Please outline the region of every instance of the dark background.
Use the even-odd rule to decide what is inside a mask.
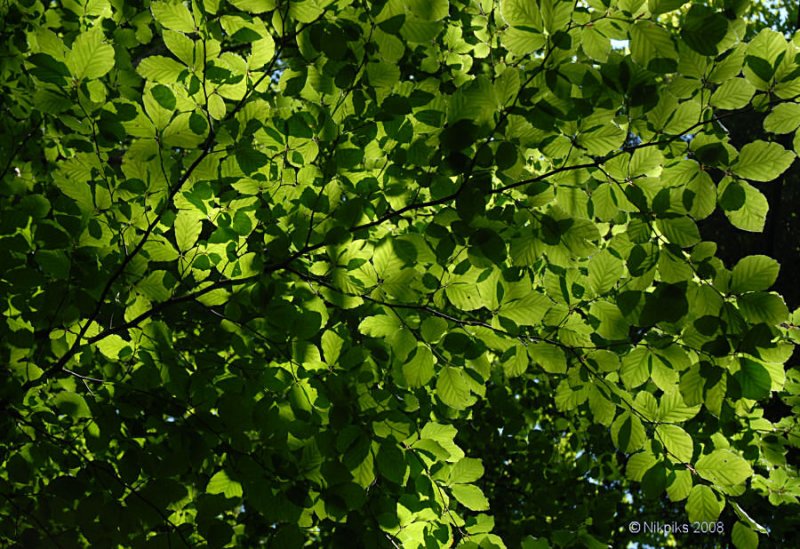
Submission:
[[[780,274],[773,289],[782,295],[791,311],[800,306],[800,286],[797,282],[800,265],[800,217],[798,213],[800,205],[800,162],[796,161],[778,180],[766,183],[750,182],[764,194],[769,203],[769,209],[763,233],[751,233],[734,228],[720,209],[699,224],[703,239],[718,243],[717,255],[724,260],[726,267],[732,268],[741,257],[760,253],[776,259],[781,265]],[[731,144],[739,150],[743,145],[758,139],[769,139],[763,131],[763,120],[766,114],[753,111],[743,111],[724,118],[724,124],[728,131]],[[792,133],[773,139],[788,149],[792,149]]]

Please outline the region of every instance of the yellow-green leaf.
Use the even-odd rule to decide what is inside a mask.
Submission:
[[[100,78],[109,72],[114,66],[114,60],[115,56],[114,49],[111,45],[104,42],[104,37],[99,27],[78,36],[72,46],[66,57],[66,63],[73,77],[78,80]]]

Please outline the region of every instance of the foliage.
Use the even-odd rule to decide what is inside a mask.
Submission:
[[[759,232],[769,205],[756,183],[774,181],[791,166],[800,147],[800,39],[764,29],[747,40],[747,1],[500,0],[155,0],[71,0],[59,3],[25,0],[2,4],[0,222],[2,382],[0,540],[26,547],[121,546],[424,547],[599,547],[638,539],[655,545],[730,542],[742,549],[762,543],[791,544],[800,488],[797,472],[799,374],[785,366],[800,335],[800,319],[771,288],[781,267],[766,255],[749,256],[726,268],[697,226],[718,209],[737,230]],[[709,541],[658,533],[631,535],[628,520],[720,521],[725,533]],[[721,121],[744,110],[765,113],[763,136],[736,148]],[[786,417],[766,417],[762,405],[777,393],[792,410]]]
[[[770,28],[781,32],[788,36],[792,35],[796,30],[800,29],[800,14],[796,3],[783,0],[755,0],[750,3],[746,16],[748,27],[746,38],[751,38],[763,28]]]

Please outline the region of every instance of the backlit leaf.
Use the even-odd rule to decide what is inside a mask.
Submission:
[[[477,486],[466,484],[457,484],[451,487],[454,498],[460,503],[469,509],[475,511],[489,510],[489,503],[482,491]]]
[[[151,10],[156,21],[165,27],[165,28],[185,33],[191,33],[195,31],[195,25],[189,8],[183,3],[176,0],[169,0],[165,1],[156,1],[151,4]]]
[[[731,535],[731,539],[734,545],[738,549],[757,549],[759,540],[758,534],[743,523],[738,520],[733,526]]]
[[[225,471],[221,470],[212,476],[209,481],[206,488],[206,492],[210,494],[222,494],[228,498],[232,498],[241,497],[243,493],[242,487],[240,483],[231,479]]]
[[[419,387],[425,385],[434,376],[434,359],[429,347],[418,343],[414,356],[406,363],[402,367],[406,383],[411,387]]]
[[[721,109],[732,110],[739,109],[748,105],[755,92],[755,87],[743,78],[732,78],[724,83],[715,90],[711,97],[711,104]]]
[[[105,75],[114,67],[115,60],[114,48],[106,42],[102,33],[98,28],[81,34],[75,41],[66,58],[66,63],[73,77],[78,80],[99,78]]]
[[[686,507],[687,514],[690,521],[702,521],[711,522],[716,521],[720,514],[724,505],[710,487],[705,485],[697,485],[692,488],[687,500]]]
[[[683,429],[675,425],[665,425],[658,425],[656,430],[658,437],[674,457],[680,461],[686,463],[690,463],[693,453],[693,442],[691,436]]]
[[[731,487],[742,483],[750,477],[753,473],[752,469],[748,463],[743,458],[729,450],[714,450],[711,454],[700,457],[695,464],[695,468],[700,476],[720,487]]]
[[[746,256],[737,263],[732,272],[731,291],[738,293],[751,291],[766,290],[772,286],[777,278],[780,268],[779,263],[773,259],[763,255]]]
[[[770,181],[781,175],[793,162],[796,156],[794,152],[785,149],[777,143],[770,143],[762,141],[757,141],[745,145],[741,150],[737,161],[732,167],[733,172],[740,177],[756,181]]]

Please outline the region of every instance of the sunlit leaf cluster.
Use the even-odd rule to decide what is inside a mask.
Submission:
[[[787,172],[800,150],[800,40],[766,28],[749,38],[748,1],[567,0],[25,0],[0,4],[0,359],[5,366],[0,388],[0,541],[25,547],[603,547],[626,542],[643,493],[647,508],[687,521],[725,522],[722,543],[750,549],[781,530],[782,515],[797,514],[800,374],[786,366],[800,337],[800,317],[772,290],[781,265],[762,254],[726,266],[701,222],[720,211],[735,230],[762,232],[770,205],[761,190]],[[724,119],[750,109],[766,114],[760,138],[736,148]],[[762,405],[780,397],[794,415],[768,419]],[[670,535],[648,539],[654,546],[676,542]]]

